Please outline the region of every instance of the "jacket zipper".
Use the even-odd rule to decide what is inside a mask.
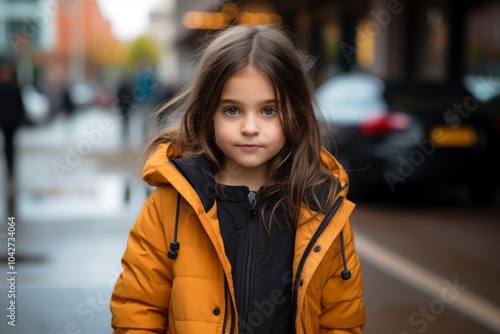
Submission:
[[[255,209],[257,201],[256,200],[256,193],[251,190],[248,194],[248,198],[250,206],[251,213],[250,213],[252,220],[250,223],[249,232],[247,236],[247,243],[248,247],[246,259],[247,264],[243,274],[244,280],[244,298],[243,309],[241,310],[240,319],[246,320],[248,311],[248,302],[250,298],[250,288],[251,282],[249,273],[251,272],[253,253],[253,238],[254,231],[253,216],[255,215],[252,211],[257,209]],[[223,333],[226,333],[227,327],[227,319],[229,311],[227,304],[232,305],[232,301],[229,296],[229,303],[226,301],[225,314],[223,328]],[[231,315],[231,325],[229,333],[234,333],[235,321],[234,317]],[[225,285],[226,299],[228,295],[227,291],[228,289],[226,280]]]
[[[308,256],[312,249],[314,245],[329,223],[338,210],[344,199],[343,195],[339,197],[334,203],[332,207],[327,214],[313,235],[305,250],[301,259],[298,266],[293,292],[293,319],[292,326],[293,330],[292,333],[295,333],[296,329],[297,308],[298,296],[298,290],[300,283],[302,271]]]
[[[244,299],[243,308],[241,311],[241,316],[240,318],[246,321],[248,313],[249,307],[248,303],[250,298],[251,282],[250,276],[252,265],[253,252],[254,230],[254,212],[256,204],[256,193],[251,190],[248,194],[248,198],[250,206],[250,214],[251,220],[247,237],[246,244],[248,245],[246,261],[246,268],[243,273],[244,283]]]

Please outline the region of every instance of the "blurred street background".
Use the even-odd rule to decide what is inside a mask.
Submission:
[[[345,166],[351,179],[352,199],[358,204],[351,219],[362,264],[367,317],[366,334],[461,333],[500,333],[500,241],[500,2],[492,0],[453,2],[449,0],[320,0],[316,1],[252,0],[235,1],[157,0],[127,2],[110,0],[0,0],[0,122],[1,128],[0,203],[0,334],[111,333],[109,299],[120,269],[129,230],[151,189],[142,181],[140,159],[151,113],[190,81],[196,65],[192,56],[207,35],[231,24],[281,24],[295,36],[297,45],[316,58],[312,80],[334,144],[328,147]],[[15,253],[7,246],[14,236]],[[26,113],[19,114],[18,99]]]

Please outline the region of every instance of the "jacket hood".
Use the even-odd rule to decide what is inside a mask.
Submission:
[[[167,160],[180,157],[180,154],[175,150],[174,146],[170,143],[165,143],[159,145],[153,153],[147,160],[145,165],[143,169],[143,180],[152,186],[159,186],[162,184],[171,184],[166,173],[165,168],[169,161]]]
[[[175,159],[180,157],[180,155],[171,143],[164,143],[159,145],[153,154],[148,159],[143,170],[143,180],[152,186],[158,186],[162,184],[170,184],[168,173],[166,171],[166,167],[169,159]],[[344,169],[331,153],[324,148],[321,149],[321,158],[325,166],[339,179],[341,190],[339,195],[346,196],[348,189],[348,176]]]

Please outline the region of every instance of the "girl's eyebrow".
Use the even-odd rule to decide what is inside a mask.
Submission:
[[[273,99],[265,99],[267,100],[263,100],[256,103],[260,105],[272,104],[277,105],[279,104],[279,100]],[[220,104],[241,104],[241,101],[240,101],[236,99],[222,99],[220,102]]]

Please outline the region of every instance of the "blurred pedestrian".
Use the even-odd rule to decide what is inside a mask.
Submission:
[[[71,92],[71,87],[69,83],[68,83],[63,86],[62,93],[62,107],[63,111],[66,115],[68,118],[73,116],[75,112],[76,108]]]
[[[365,322],[360,265],[349,220],[354,204],[347,199],[347,174],[333,156],[321,147],[319,124],[314,112],[313,89],[301,55],[281,28],[273,26],[234,26],[222,32],[205,49],[193,85],[166,104],[162,111],[178,110],[182,115],[181,122],[161,129],[151,140],[145,151],[146,162],[143,178],[156,188],[148,199],[131,231],[122,261],[124,269],[111,296],[112,325],[116,334],[130,331],[204,334],[230,331],[240,333],[361,333]]]
[[[12,212],[15,198],[15,169],[16,153],[15,136],[18,130],[23,124],[27,120],[22,98],[22,92],[17,80],[16,71],[14,63],[4,60],[0,60],[0,127],[2,131],[4,139],[4,143],[3,154],[5,158],[7,185],[8,211]]]
[[[130,112],[133,104],[132,97],[132,86],[128,77],[121,80],[116,93],[119,111],[120,111],[122,124],[122,139],[124,142],[128,142],[130,134]]]

